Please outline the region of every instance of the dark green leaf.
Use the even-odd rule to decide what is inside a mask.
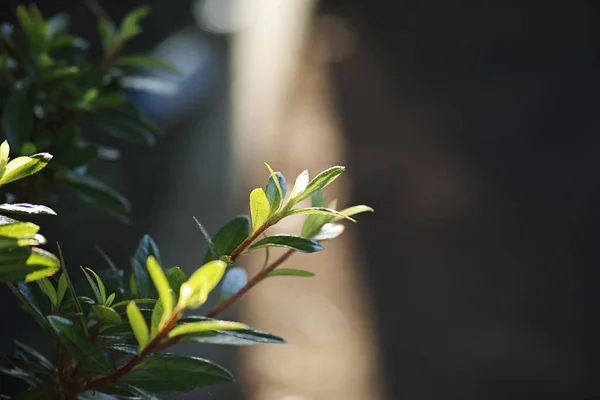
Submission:
[[[55,367],[48,359],[34,348],[23,343],[18,341],[14,341],[15,345],[21,350],[28,354],[32,358],[34,359],[34,362],[38,363],[40,366],[49,371],[54,371]]]
[[[83,363],[94,372],[107,373],[111,372],[111,367],[107,359],[101,349],[91,342],[86,336],[80,327],[70,320],[56,315],[52,315],[47,317],[50,324],[56,335],[61,343],[75,360]]]
[[[84,199],[93,204],[100,206],[108,212],[121,220],[128,222],[131,211],[131,207],[129,201],[120,194],[105,184],[87,175],[82,175],[69,171],[58,176],[67,183],[67,184],[78,192]]]
[[[204,263],[217,259],[225,255],[229,255],[251,234],[251,225],[249,217],[246,215],[241,215],[230,221],[217,232],[212,239],[216,250],[214,259],[208,251],[204,259]]]
[[[208,247],[208,249],[211,259],[215,259],[218,258],[216,254],[217,254],[216,248],[208,232],[195,216],[193,218],[205,239],[207,243]]]
[[[171,354],[162,354],[148,359],[123,377],[120,381],[153,393],[173,394],[187,392],[199,388],[233,381],[233,376],[224,368],[210,361],[194,357],[188,357]]]
[[[122,41],[126,41],[138,35],[141,31],[140,23],[149,13],[151,9],[147,6],[141,6],[134,9],[127,14],[123,20],[120,26],[119,33],[119,39]]]
[[[129,355],[133,355],[134,356],[138,354],[137,351],[137,346],[133,345],[117,343],[112,343],[114,344],[107,344],[103,345],[104,348],[112,351]]]
[[[56,290],[53,285],[48,279],[44,278],[37,280],[37,282],[39,286],[42,291],[49,299],[53,309],[55,309],[58,303],[58,298]]]
[[[178,267],[172,267],[167,271],[166,276],[170,286],[177,300],[179,294],[181,285],[187,280],[185,273]]]
[[[310,253],[323,250],[323,247],[316,241],[299,236],[289,235],[273,235],[258,241],[249,247],[251,249],[256,249],[264,247],[284,247],[289,248],[306,253]]]
[[[121,114],[116,114],[112,113],[109,115],[99,115],[94,118],[93,122],[99,129],[116,138],[144,145],[151,146],[155,144],[156,140],[154,132],[142,121],[136,120]]]
[[[157,292],[152,282],[146,266],[146,263],[149,256],[153,256],[159,264],[162,264],[162,260],[157,245],[149,235],[144,235],[138,245],[133,258],[133,264],[132,266],[139,297],[144,298],[157,298]]]
[[[120,315],[113,309],[109,307],[101,305],[92,305],[92,311],[93,315],[99,320],[103,322],[114,323],[121,323],[122,321]]]
[[[4,104],[2,118],[2,129],[6,138],[14,150],[20,148],[21,144],[30,140],[34,122],[33,105],[27,96],[25,89],[20,86],[16,89]]]
[[[90,287],[91,288],[94,295],[98,304],[104,304],[104,299],[103,299],[100,291],[99,288],[86,270],[87,269],[82,266],[80,266],[81,270],[83,271],[84,275],[88,282]]]
[[[160,70],[177,73],[179,71],[177,69],[168,63],[148,55],[140,54],[134,54],[119,57],[115,61],[115,65],[123,67],[129,67],[149,69]]]
[[[276,269],[267,274],[268,277],[281,276],[286,276],[307,277],[311,277],[315,276],[315,274],[309,271],[302,270],[296,269]]]
[[[265,163],[270,173],[270,177],[267,183],[265,191],[271,207],[271,213],[276,212],[281,206],[286,194],[287,186],[284,176],[279,172],[274,172],[270,166]]]

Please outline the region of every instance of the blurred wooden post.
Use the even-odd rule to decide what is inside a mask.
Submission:
[[[375,400],[381,397],[380,383],[377,379],[374,340],[369,315],[369,304],[356,269],[356,249],[351,227],[341,238],[326,245],[326,252],[314,255],[295,255],[285,266],[313,270],[318,276],[312,279],[277,278],[264,282],[240,302],[241,320],[259,328],[281,334],[289,343],[281,346],[272,345],[243,349],[241,354],[243,379],[250,398],[264,400],[367,400]],[[239,201],[247,203],[246,196],[250,189],[264,185],[267,174],[263,162],[267,160],[275,169],[283,171],[291,187],[297,174],[307,167],[311,176],[329,166],[344,163],[343,140],[335,115],[328,86],[327,61],[313,28],[314,0],[254,0],[252,4],[256,13],[254,23],[235,34],[232,47],[233,157],[236,163],[233,192],[240,196]],[[345,198],[352,170],[327,189],[328,198]],[[274,231],[299,232],[303,218],[293,217],[283,221]],[[243,264],[258,266],[260,259],[256,258]]]

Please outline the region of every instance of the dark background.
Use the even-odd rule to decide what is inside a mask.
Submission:
[[[330,0],[321,2],[318,13],[340,15],[353,25],[359,41],[353,55],[335,64],[330,72],[348,150],[348,168],[352,173],[354,202],[370,204],[378,211],[356,226],[362,245],[364,275],[373,298],[385,382],[389,399],[599,399],[597,371],[598,349],[597,296],[600,183],[598,176],[600,149],[600,58],[599,5],[597,1],[478,1],[406,0],[387,2]],[[191,78],[195,92],[186,94],[187,109],[170,118],[168,113],[158,113],[168,132],[158,147],[150,149],[126,148],[122,163],[101,170],[133,201],[135,213],[131,228],[88,211],[66,213],[59,223],[48,221],[44,227],[47,236],[58,238],[69,258],[93,267],[101,262],[92,245],[97,244],[123,265],[143,232],[168,239],[170,229],[196,230],[187,219],[192,211],[214,230],[229,212],[228,206],[202,195],[208,188],[227,194],[214,177],[227,172],[227,37],[197,31],[198,40],[210,49],[210,56]],[[151,4],[154,9],[142,38],[133,43],[131,49],[148,50],[164,37],[193,22],[188,1],[101,1],[107,12],[117,18],[137,4]],[[10,351],[10,340],[33,325],[15,310],[11,296],[2,288],[0,354]],[[79,1],[38,1],[44,13],[70,12],[75,31],[85,37],[95,36],[94,20]],[[185,253],[183,243],[164,244],[165,259],[191,264],[204,249],[197,236],[198,254]],[[187,147],[198,147],[199,168],[186,176],[173,173]],[[12,11],[18,2],[4,0],[0,6],[1,21],[12,20]],[[157,225],[154,220],[161,210],[173,206],[173,219]],[[160,99],[139,98],[151,113],[161,109]],[[215,398],[235,398],[235,388],[215,393]],[[170,193],[187,194],[187,203],[171,199]],[[222,157],[201,158],[216,153]]]

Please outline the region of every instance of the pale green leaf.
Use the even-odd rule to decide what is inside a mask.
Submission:
[[[1,178],[0,179],[0,185],[2,185],[18,180],[36,173],[45,167],[52,158],[51,154],[45,153],[41,153],[28,156],[17,157],[9,161]]]
[[[130,324],[139,346],[138,352],[142,351],[148,343],[149,339],[149,332],[148,327],[144,318],[138,307],[136,305],[134,301],[130,301],[127,307],[127,314]]]
[[[321,228],[319,232],[314,236],[311,239],[318,241],[321,241],[333,239],[339,236],[343,233],[344,229],[344,225],[333,223],[325,223]]]
[[[170,331],[168,336],[170,338],[182,335],[209,331],[222,330],[238,330],[247,329],[250,327],[245,324],[237,322],[224,321],[214,320],[209,321],[205,321],[183,324],[177,326]]]
[[[214,260],[205,264],[192,274],[186,283],[181,286],[178,307],[179,309],[190,308],[197,308],[206,302],[209,294],[216,286],[224,275],[227,265],[224,261]]]
[[[361,213],[368,212],[372,212],[375,210],[374,209],[368,206],[364,205],[356,205],[358,206],[353,206],[342,210],[338,212],[343,215],[341,216],[337,216],[330,222],[336,222],[344,218],[348,219],[348,217]]]
[[[296,215],[307,214],[311,214],[324,215],[334,217],[341,219],[347,219],[353,222],[357,222],[353,218],[333,209],[326,208],[322,207],[309,207],[305,208],[301,208],[287,211],[285,215],[287,216]]]
[[[147,267],[151,278],[158,292],[160,300],[162,304],[162,309],[163,309],[161,322],[159,324],[158,328],[160,329],[165,322],[171,317],[173,310],[173,296],[169,282],[161,267],[153,256],[149,256],[147,260]]]
[[[309,181],[309,175],[307,170],[305,170],[301,173],[300,173],[296,179],[295,183],[290,195],[286,208],[290,208],[298,202],[301,194],[304,192],[308,185]]]
[[[298,269],[275,269],[275,270],[268,273],[267,275],[268,277],[281,276],[286,276],[307,277],[311,277],[315,276],[315,274],[309,271],[302,270]]]
[[[252,232],[256,232],[260,228],[266,223],[270,215],[270,205],[265,193],[263,189],[257,188],[252,191],[250,195],[250,211],[252,223]]]
[[[17,204],[0,204],[0,210],[2,211],[19,213],[28,214],[43,214],[56,215],[56,212],[50,208],[46,206],[40,205],[34,205],[26,203],[21,203]]]
[[[8,162],[9,158],[10,147],[8,141],[4,140],[0,146],[0,178],[4,174],[5,168]]]
[[[298,197],[298,202],[309,197],[315,193],[323,189],[334,181],[345,169],[343,166],[334,166],[320,173],[314,178],[309,182],[305,189]]]

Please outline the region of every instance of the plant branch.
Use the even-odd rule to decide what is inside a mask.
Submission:
[[[295,250],[290,249],[272,263],[258,273],[250,280],[237,292],[232,296],[219,304],[205,315],[207,317],[213,317],[219,314],[235,302],[251,289],[257,284],[267,277],[267,275],[288,259],[291,255],[295,253]]]
[[[245,250],[251,245],[253,241],[269,227],[270,227],[272,222],[268,221],[260,227],[252,234],[247,238],[232,252],[230,256],[231,262],[234,262],[242,253]]]
[[[141,362],[148,355],[153,352],[160,346],[160,342],[165,338],[177,322],[181,316],[181,312],[175,312],[173,315],[165,325],[157,334],[151,342],[143,349],[141,353],[133,357],[111,374],[99,376],[95,379],[93,379],[82,388],[81,392],[83,392],[96,389],[109,382],[117,380],[121,377],[129,372]]]

